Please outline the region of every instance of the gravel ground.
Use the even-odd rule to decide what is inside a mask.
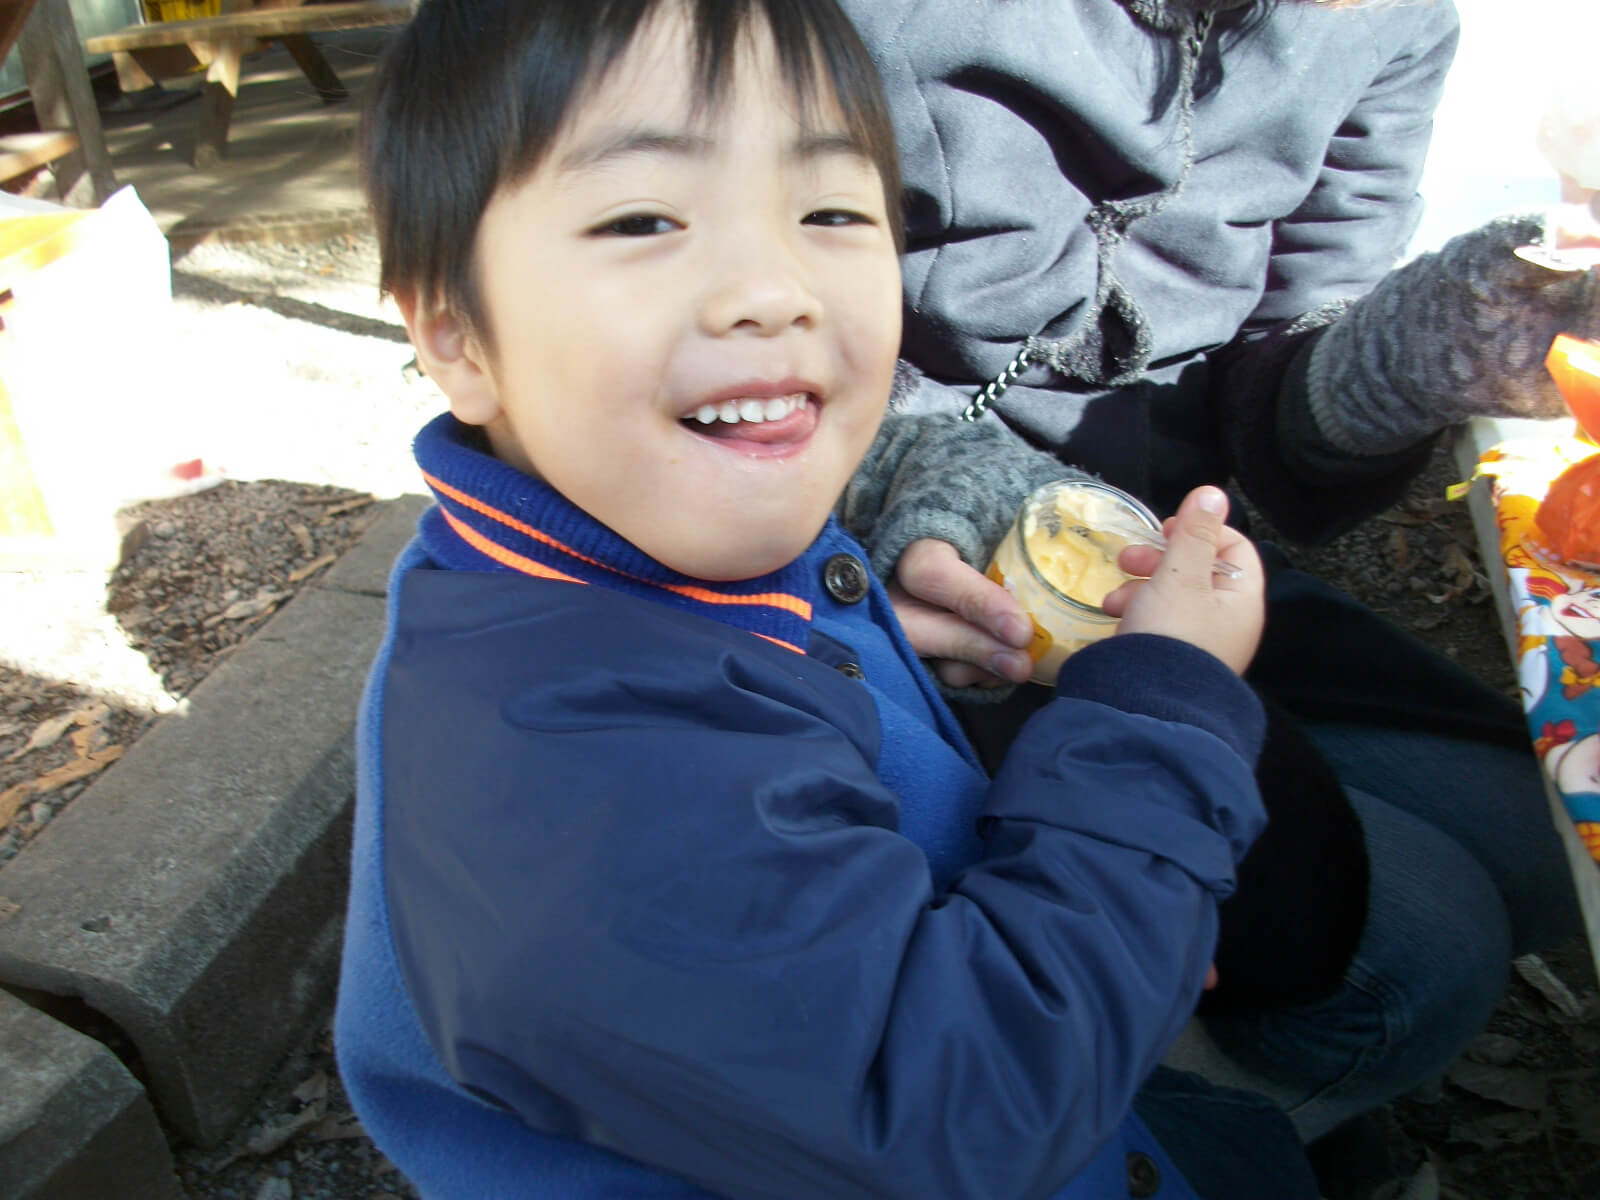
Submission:
[[[197,455],[222,484],[194,494],[148,498],[128,508],[132,550],[116,572],[41,572],[0,577],[0,609],[13,617],[0,628],[0,867],[157,717],[181,705],[188,690],[295,591],[360,536],[382,498],[420,489],[406,449],[412,431],[440,407],[436,391],[402,371],[410,356],[394,312],[373,295],[376,250],[370,236],[352,235],[308,246],[198,247],[174,263],[174,348],[202,379],[212,369],[234,382],[223,399],[197,390],[162,397],[173,462]],[[1575,941],[1515,978],[1488,1036],[1441,1082],[1383,1113],[1387,1134],[1401,1154],[1432,1161],[1448,1197],[1489,1200],[1571,1200],[1600,1194],[1600,998],[1584,944]],[[254,1112],[226,1144],[210,1150],[175,1146],[183,1187],[194,1200],[331,1200],[412,1196],[414,1191],[362,1134],[338,1085],[326,1022],[285,1061]],[[1453,472],[1443,451],[1406,503],[1335,543],[1297,559],[1362,598],[1499,687],[1512,687],[1510,670],[1465,510],[1441,499]]]

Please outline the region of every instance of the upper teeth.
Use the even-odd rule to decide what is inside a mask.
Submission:
[[[731,424],[743,421],[753,423],[781,420],[806,404],[806,396],[802,392],[791,395],[763,400],[754,398],[724,401],[719,404],[704,404],[692,414],[694,419],[703,424],[711,424],[719,421]]]

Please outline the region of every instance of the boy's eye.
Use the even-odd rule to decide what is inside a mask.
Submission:
[[[632,214],[603,224],[590,231],[594,236],[644,237],[655,236],[675,231],[681,227],[678,223],[668,218],[651,214]]]
[[[802,220],[803,224],[828,227],[838,227],[859,224],[874,224],[873,219],[865,214],[848,210],[826,209],[808,213]]]

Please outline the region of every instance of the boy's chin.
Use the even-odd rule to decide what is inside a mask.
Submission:
[[[825,522],[825,518],[807,533],[791,527],[771,537],[750,537],[726,536],[709,545],[664,547],[651,555],[659,562],[680,574],[710,582],[732,583],[761,577],[782,569],[801,557],[820,533]]]

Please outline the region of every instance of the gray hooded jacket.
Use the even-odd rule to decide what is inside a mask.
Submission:
[[[1026,347],[1033,359],[993,409],[1025,441],[1169,508],[1194,484],[1237,476],[1255,501],[1291,536],[1326,536],[1394,498],[1426,456],[1426,445],[1383,456],[1349,457],[1319,437],[1304,403],[1280,418],[1278,397],[1286,378],[1303,371],[1306,337],[1392,270],[1420,216],[1416,190],[1441,89],[1458,37],[1451,0],[1404,0],[1337,7],[1285,0],[843,0],[883,73],[901,148],[908,206],[905,355],[922,377],[896,390],[899,412],[957,414]],[[888,567],[920,528],[907,495],[885,504],[884,487],[937,487],[940,460],[933,454],[891,478],[863,472],[845,500],[845,522],[868,538],[876,566]],[[892,507],[907,519],[898,530],[875,519]],[[1034,476],[1063,473],[1040,458]]]

